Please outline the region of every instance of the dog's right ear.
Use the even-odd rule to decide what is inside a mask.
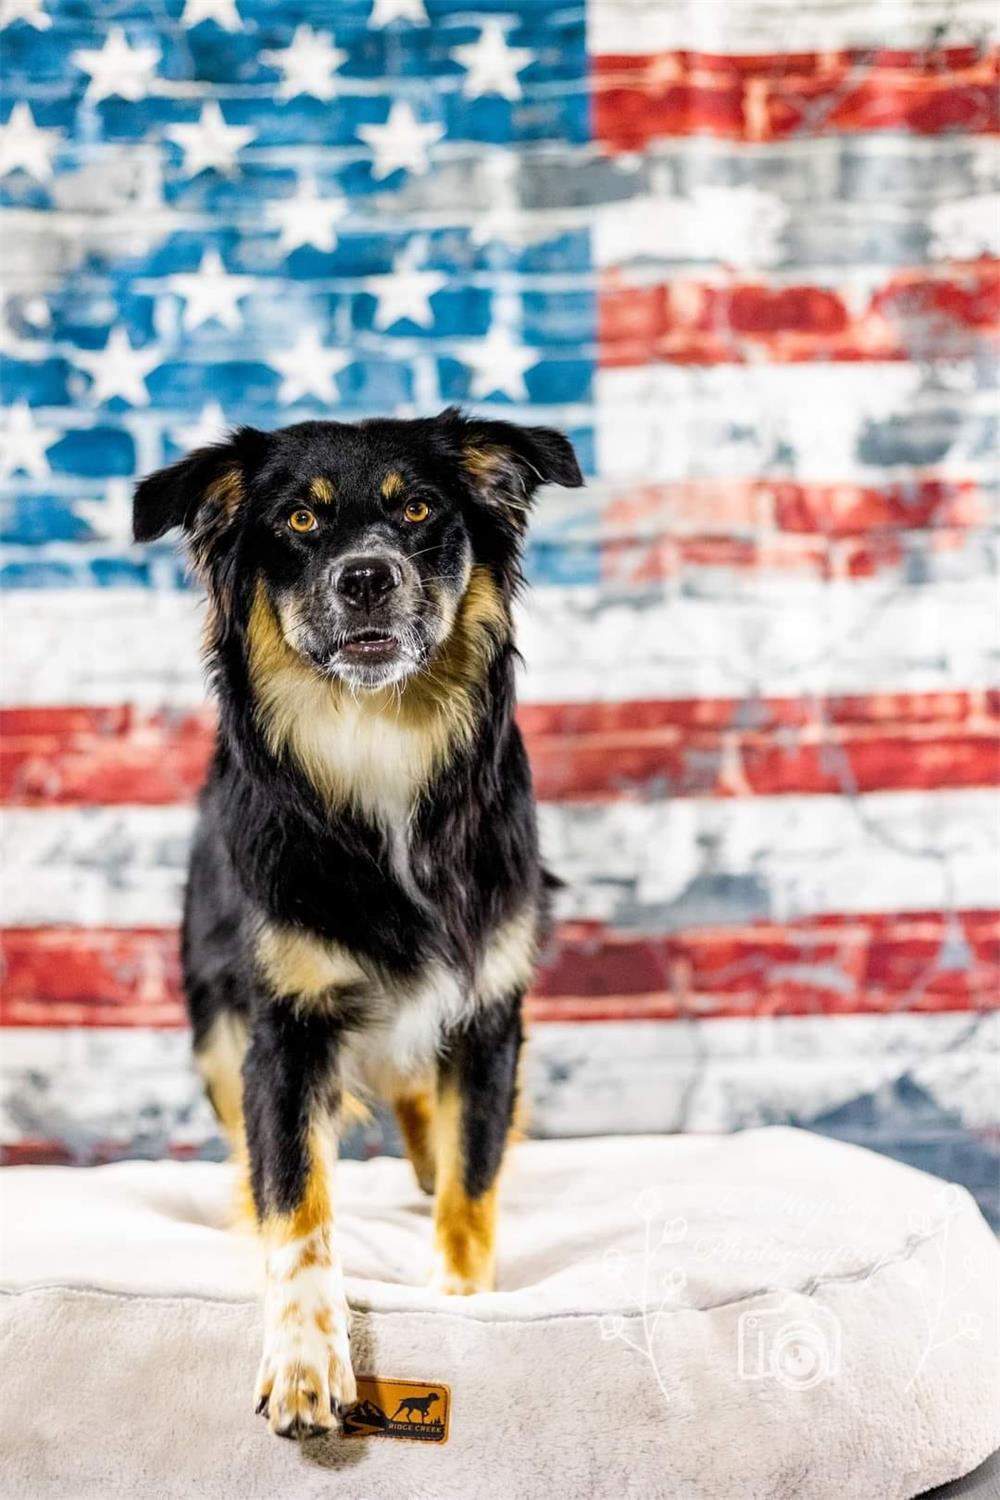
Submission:
[[[133,505],[133,536],[138,543],[155,540],[174,527],[183,527],[188,534],[199,528],[199,513],[207,506],[214,520],[224,522],[234,518],[243,497],[245,479],[260,464],[267,450],[268,436],[256,429],[244,427],[231,434],[227,439],[196,450],[181,460],[142,479],[135,489]]]

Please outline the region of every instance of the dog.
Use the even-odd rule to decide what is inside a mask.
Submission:
[[[391,1101],[420,1187],[434,1194],[435,1287],[449,1294],[470,1294],[493,1286],[497,1180],[514,1110],[523,1000],[547,925],[552,881],[540,862],[528,761],[515,720],[513,602],[522,584],[522,551],[528,511],[540,483],[583,483],[570,441],[556,430],[469,418],[451,408],[432,419],[302,423],[270,434],[246,427],[142,480],[135,491],[133,529],[139,543],[182,527],[193,568],[208,596],[204,649],[219,712],[218,742],[201,800],[185,899],[181,958],[197,1063],[215,1110],[246,1166],[252,1210],[266,1248],[265,1332],[255,1402],[276,1435],[298,1436],[329,1429],[356,1398],[343,1279],[333,1236],[333,1172],[345,1107],[356,1096]]]
[[[391,1420],[396,1421],[405,1410],[407,1422],[413,1421],[413,1411],[420,1415],[422,1423],[426,1422],[430,1413],[430,1408],[441,1399],[435,1392],[419,1398],[406,1398],[400,1402],[398,1407]]]

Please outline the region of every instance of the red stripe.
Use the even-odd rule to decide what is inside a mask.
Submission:
[[[148,1027],[170,1029],[187,1024],[181,989],[178,935],[174,929],[50,928],[7,929],[3,937],[3,983],[0,998],[0,1024],[22,1026]]]
[[[690,700],[588,704],[523,705],[519,711],[542,801],[628,798],[646,795],[650,784],[676,796],[719,796],[972,787],[994,785],[1000,765],[1000,693],[891,694],[822,700],[778,699],[755,701],[751,712],[743,700]],[[202,782],[211,751],[213,719],[208,711],[180,716],[149,714],[131,709],[10,709],[0,715],[4,751],[0,784],[4,803],[24,807],[91,804],[167,804],[191,800]]]
[[[817,533],[825,543],[841,539],[856,544],[864,533],[932,528],[956,530],[988,524],[990,516],[986,501],[975,480],[915,474],[904,482],[877,487],[848,483],[806,483],[789,480],[702,480],[635,486],[606,504],[600,518],[609,541],[627,545],[635,534],[672,533],[676,543],[704,544],[710,533],[727,545],[743,530],[810,536]],[[772,546],[781,546],[781,536],[770,539]]]
[[[0,711],[0,797],[6,804],[20,806],[72,805],[78,803],[119,804],[167,804],[190,801],[203,782],[212,748],[215,716],[208,708],[194,713],[148,713],[125,707],[16,708]]]
[[[608,538],[601,545],[601,570],[604,581],[618,583],[646,583],[676,577],[697,566],[756,572],[783,572],[809,575],[819,580],[869,578],[901,570],[914,551],[910,539],[897,531],[858,537],[828,538],[817,535],[777,535],[761,539],[711,535],[678,537],[669,533]],[[922,555],[960,552],[969,545],[967,529],[941,528],[920,539]]]
[[[595,924],[566,924],[559,932],[554,961],[542,971],[533,1004],[535,1020],[620,1019],[874,1013],[890,1010],[907,1011],[989,1009],[1000,1005],[1000,913],[967,912],[948,917],[940,913],[833,916],[643,937],[611,933]]]
[[[63,1166],[100,1165],[147,1154],[137,1150],[136,1141],[103,1141],[81,1145],[70,1145],[63,1141],[33,1137],[0,1145],[0,1167],[16,1166],[51,1165]],[[164,1144],[158,1140],[154,1158],[184,1161],[201,1159],[201,1152],[198,1146],[176,1142]]]
[[[563,924],[554,939],[528,1009],[536,1021],[830,1014],[987,1009],[1000,1005],[1000,913],[976,911],[947,917],[939,913],[839,916],[647,936],[613,933],[594,923]],[[147,1027],[174,1029],[186,1024],[181,996],[176,932],[164,930],[47,929],[12,929],[6,934],[0,1023],[7,1026]]]
[[[618,272],[605,272],[598,304],[600,360],[603,366],[639,365],[661,360],[711,365],[765,359],[771,363],[811,361],[909,360],[933,349],[936,355],[955,357],[969,354],[982,339],[1000,333],[1000,262],[986,258],[973,262],[897,273],[872,294],[863,308],[855,308],[847,290],[809,285],[772,286],[763,281],[723,284],[684,278],[664,285],[628,285]]]
[[[704,135],[735,141],[768,141],[836,133],[906,129],[922,135],[954,130],[983,133],[1000,130],[1000,107],[997,90],[999,49],[981,51],[969,47],[943,50],[780,54],[745,57],[675,51],[651,55],[605,55],[594,59],[593,120],[595,137],[613,151],[635,151],[656,137]]]

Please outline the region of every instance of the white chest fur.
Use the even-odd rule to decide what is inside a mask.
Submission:
[[[346,695],[335,697],[314,694],[311,702],[288,719],[288,740],[292,751],[314,784],[334,799],[348,805],[387,828],[396,829],[407,822],[417,794],[428,773],[426,737],[394,715],[391,707],[375,709],[370,703]]]
[[[372,1017],[370,1026],[348,1038],[342,1059],[343,1075],[349,1091],[357,1093],[373,1092],[391,1098],[395,1082],[420,1075],[432,1066],[448,1031],[457,1024],[473,1003],[460,976],[440,964],[428,964],[413,983],[393,989],[371,990]]]

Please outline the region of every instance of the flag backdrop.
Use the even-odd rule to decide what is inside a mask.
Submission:
[[[120,0],[5,0],[0,157],[5,226],[3,486],[6,606],[3,791],[8,849],[2,1055],[7,1159],[88,1162],[124,1153],[214,1153],[221,1148],[189,1065],[175,939],[192,805],[212,737],[198,660],[199,602],[172,547],[129,547],[130,482],[231,423],[430,412],[451,401],[568,430],[591,479],[585,492],[544,495],[531,541],[521,697],[549,861],[566,882],[557,934],[533,998],[529,1090],[538,1133],[721,1129],[783,1120],[838,1134],[966,1182],[990,1208],[997,1168],[998,879],[996,629],[998,202],[990,162],[998,128],[996,12],[991,0],[464,0],[167,0],[153,8]]]

